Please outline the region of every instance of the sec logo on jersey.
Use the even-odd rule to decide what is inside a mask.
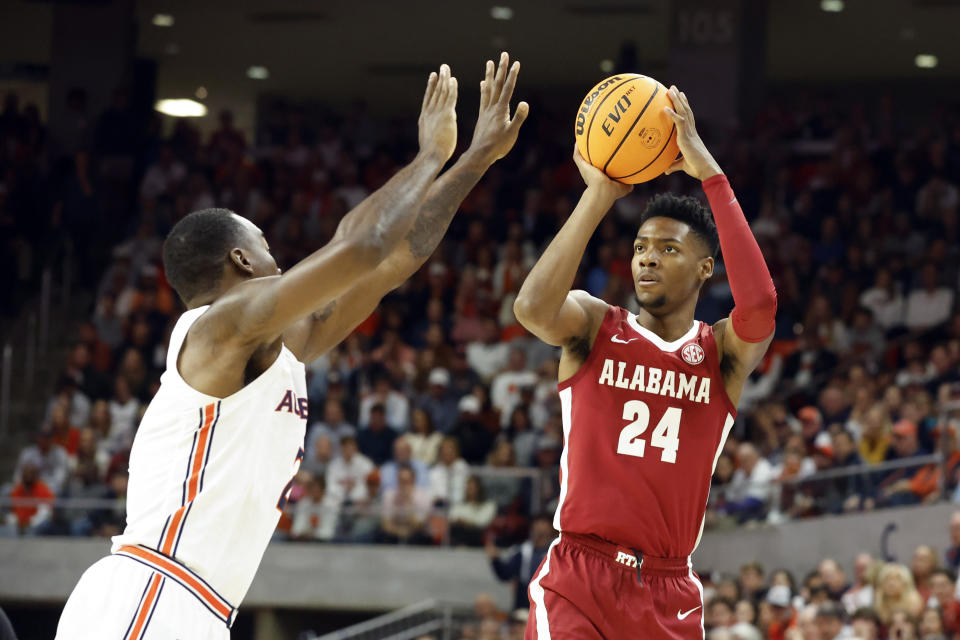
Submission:
[[[705,356],[702,348],[696,343],[687,343],[681,350],[681,355],[684,361],[691,365],[696,365],[702,363]]]

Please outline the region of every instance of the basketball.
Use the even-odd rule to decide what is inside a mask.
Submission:
[[[676,159],[679,153],[675,125],[662,109],[672,105],[665,86],[652,78],[638,74],[619,74],[605,79],[590,90],[582,101],[575,123],[575,140],[581,155],[592,165],[600,169],[613,179],[630,184],[646,182],[661,175]]]

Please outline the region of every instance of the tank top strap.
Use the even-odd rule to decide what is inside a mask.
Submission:
[[[172,332],[170,337],[166,361],[168,371],[178,372],[177,363],[180,350],[188,332],[193,323],[209,308],[209,304],[186,311],[182,314],[178,320]]]

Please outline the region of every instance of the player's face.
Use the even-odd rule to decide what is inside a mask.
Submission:
[[[640,306],[654,315],[667,315],[692,296],[697,297],[702,282],[710,277],[713,271],[713,260],[704,244],[685,223],[667,217],[652,217],[642,225],[634,242],[634,253],[631,265],[635,289]]]
[[[279,275],[281,271],[270,251],[269,246],[262,231],[250,221],[234,214],[244,229],[244,240],[241,248],[244,256],[253,269],[252,277],[260,277]]]

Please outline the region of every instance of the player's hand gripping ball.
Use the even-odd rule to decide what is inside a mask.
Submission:
[[[582,102],[575,121],[575,134],[576,144],[583,158],[615,180],[629,184],[646,182],[660,175],[673,164],[679,153],[676,137],[676,127],[663,108],[673,106],[665,87],[653,78],[637,74],[619,74],[604,80],[591,89]]]

